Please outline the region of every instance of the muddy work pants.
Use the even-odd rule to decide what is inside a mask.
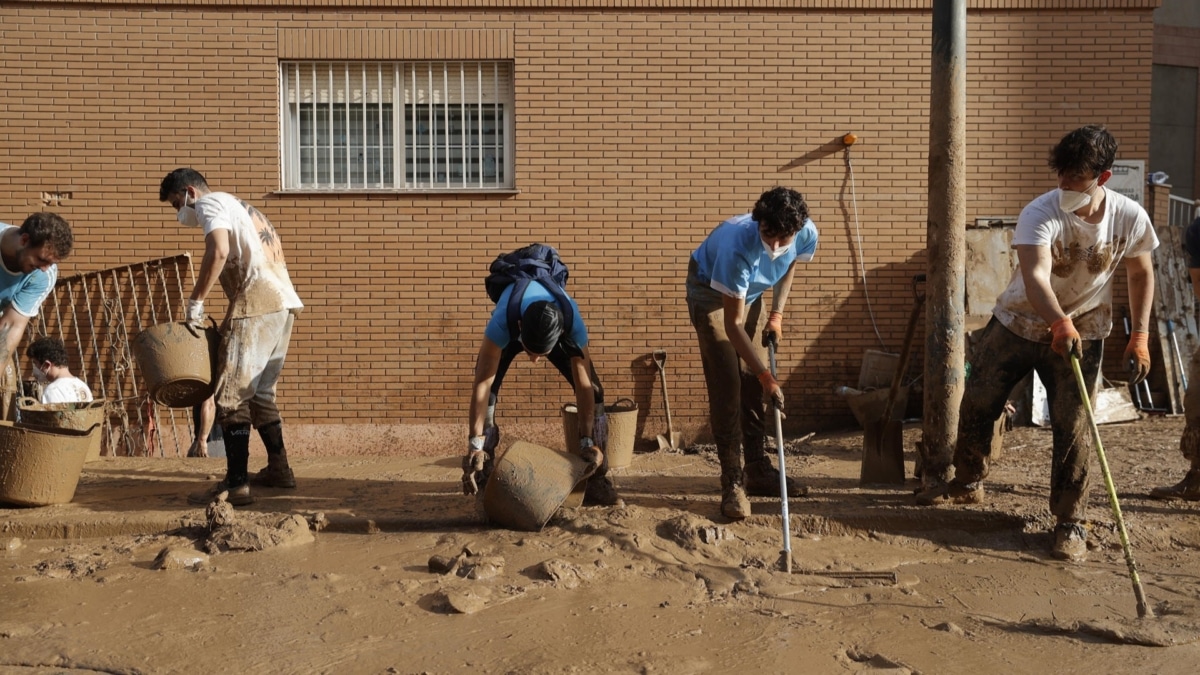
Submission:
[[[1002,413],[1011,391],[1031,370],[1036,372],[1046,388],[1053,440],[1050,499],[1050,510],[1061,521],[1082,521],[1085,516],[1089,486],[1089,462],[1094,449],[1086,409],[1080,396],[1070,361],[1053,352],[1049,344],[1030,341],[1015,335],[993,317],[970,354],[971,371],[965,387],[953,460],[956,484],[965,485],[986,479],[995,423]],[[1094,400],[1104,340],[1084,340],[1082,349],[1081,372]]]
[[[276,402],[276,387],[287,353],[295,315],[287,310],[260,316],[230,320],[223,335],[218,358],[219,372],[215,398],[217,409],[216,422],[224,428],[252,425],[259,429],[281,421]]]
[[[697,335],[708,395],[711,427],[722,468],[722,485],[731,482],[743,484],[742,458],[747,464],[764,458],[764,420],[765,412],[762,388],[756,374],[748,371],[725,331],[724,295],[697,278],[697,263],[690,258],[687,284],[687,299],[690,319]],[[767,350],[757,338],[765,325],[766,317],[761,296],[746,308],[745,329],[758,356],[765,364],[768,360]]]
[[[1184,457],[1190,461],[1192,470],[1200,470],[1200,383],[1200,348],[1193,353],[1190,361],[1188,371],[1188,382],[1189,386],[1184,397],[1185,426],[1180,443],[1180,449]]]

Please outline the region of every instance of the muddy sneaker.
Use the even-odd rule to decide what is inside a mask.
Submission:
[[[255,485],[274,488],[296,488],[296,483],[292,469],[290,467],[274,468],[269,465],[256,473],[251,479],[251,483]]]
[[[1182,481],[1175,485],[1154,487],[1150,492],[1150,497],[1159,500],[1177,500],[1200,501],[1200,470],[1190,470]]]
[[[931,506],[975,504],[981,504],[984,500],[984,491],[981,481],[969,484],[959,484],[952,481],[948,483],[935,485],[917,493],[916,498],[917,505],[926,506]]]
[[[1057,559],[1075,562],[1080,562],[1085,559],[1087,551],[1086,539],[1087,535],[1085,529],[1080,523],[1072,522],[1060,522],[1055,529],[1055,541],[1051,552],[1053,557]]]
[[[613,506],[619,503],[619,496],[611,478],[607,475],[600,477],[594,477],[589,480],[585,488],[583,506]]]
[[[723,489],[722,494],[721,513],[727,518],[734,520],[742,520],[751,514],[751,506],[744,488],[741,485],[735,484],[731,486]]]
[[[751,496],[779,497],[779,483],[780,473],[771,463],[769,459],[764,459],[748,463],[744,465],[745,487],[746,493]],[[792,478],[787,477],[787,489],[789,498],[807,496],[808,488]]]
[[[230,505],[241,506],[251,504],[254,500],[250,493],[250,487],[248,483],[231,488],[225,480],[221,480],[208,489],[189,494],[187,499],[190,504],[206,505],[215,500],[218,495],[223,492],[228,492],[227,500]]]

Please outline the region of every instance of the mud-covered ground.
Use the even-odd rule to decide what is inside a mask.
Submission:
[[[0,673],[110,672],[385,673],[713,673],[736,672],[841,673],[1193,673],[1200,662],[1200,504],[1154,502],[1145,496],[1151,486],[1176,482],[1187,468],[1177,449],[1182,418],[1154,418],[1101,428],[1146,593],[1160,616],[1138,620],[1132,585],[1098,469],[1093,462],[1090,556],[1080,565],[1049,557],[1051,517],[1047,507],[1050,431],[1020,427],[1008,433],[983,505],[937,509],[915,507],[910,489],[862,489],[857,485],[862,434],[821,435],[789,445],[788,472],[811,485],[810,497],[791,501],[794,574],[776,569],[783,538],[778,500],[754,498],[754,517],[737,524],[720,518],[717,462],[711,454],[641,454],[617,476],[624,506],[563,510],[539,534],[496,530],[480,524],[472,499],[460,495],[458,458],[297,458],[298,491],[258,490],[256,504],[237,511],[216,536],[209,531],[204,510],[188,506],[183,496],[221,471],[221,460],[111,459],[88,465],[73,505],[0,512]],[[909,449],[921,433],[915,426],[904,432]]]

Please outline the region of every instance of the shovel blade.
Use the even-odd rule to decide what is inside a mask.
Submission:
[[[902,422],[897,420],[885,421],[870,422],[865,426],[860,481],[860,485],[903,485],[905,481],[905,472],[903,458],[903,445]]]
[[[669,436],[659,435],[656,438],[658,445],[658,449],[664,451],[676,451],[680,448],[678,435],[674,432],[670,432]]]

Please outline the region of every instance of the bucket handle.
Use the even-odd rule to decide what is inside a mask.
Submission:
[[[628,397],[623,397],[614,401],[610,406],[606,406],[606,411],[610,411],[616,407],[628,408],[630,412],[638,409],[637,403]]]
[[[205,331],[209,328],[217,329],[217,323],[213,317],[209,316],[208,319],[211,325],[211,326],[202,328],[187,322],[182,322],[191,335],[200,340],[201,336],[198,330]]]
[[[17,404],[18,408],[29,408],[36,405],[40,405],[40,401],[39,401],[33,397],[27,396],[23,396],[18,399]]]

